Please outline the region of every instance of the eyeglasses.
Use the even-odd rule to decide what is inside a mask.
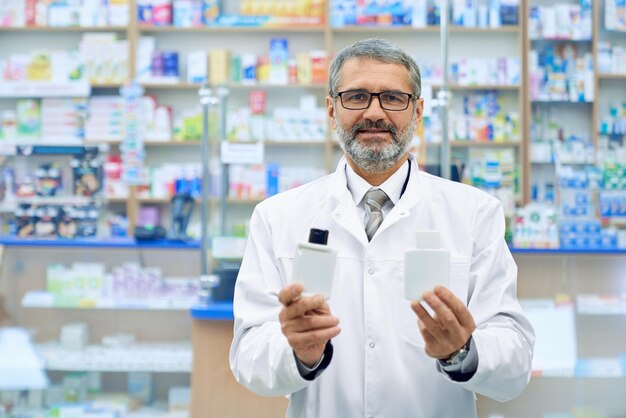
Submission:
[[[341,103],[343,107],[349,110],[360,110],[367,109],[370,105],[373,97],[378,97],[379,102],[382,109],[390,111],[403,111],[407,109],[411,100],[419,97],[411,94],[393,91],[386,91],[378,93],[373,93],[361,90],[350,90],[336,93],[333,97],[340,97]]]

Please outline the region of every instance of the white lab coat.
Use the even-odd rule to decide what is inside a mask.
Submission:
[[[335,173],[301,187],[269,198],[257,206],[252,216],[249,237],[234,296],[234,338],[230,353],[230,365],[238,382],[258,394],[269,396],[290,396],[287,418],[313,417],[335,418],[352,417],[401,418],[405,417],[468,418],[476,416],[474,391],[503,402],[520,394],[529,381],[535,334],[516,300],[516,266],[504,240],[504,220],[500,202],[475,188],[441,179],[418,170],[414,162],[406,193],[386,217],[371,242],[367,241],[363,225],[346,185],[345,163],[342,158]],[[425,352],[416,316],[403,296],[403,253],[415,245],[414,230],[440,230],[445,247],[450,251],[450,289],[466,303],[477,325],[473,338],[479,359],[477,371],[469,381],[462,383],[452,381]],[[281,307],[276,295],[290,282],[297,244],[306,240],[311,227],[330,230],[328,244],[338,252],[337,270],[329,303],[332,314],[340,319],[341,333],[333,339],[334,355],[328,368],[313,381],[304,380],[298,372],[292,349],[281,332],[278,317]]]

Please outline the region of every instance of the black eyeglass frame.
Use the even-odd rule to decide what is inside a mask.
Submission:
[[[364,90],[353,89],[355,90],[347,90],[335,93],[332,97],[335,98],[339,97],[342,107],[348,110],[363,110],[368,109],[371,104],[373,98],[377,96],[380,105],[383,110],[390,111],[404,111],[408,109],[410,102],[419,99],[420,95],[415,95],[399,91],[385,91],[377,93],[374,93]],[[370,95],[367,105],[364,107],[356,108],[350,107],[346,107],[343,102],[343,94],[350,92],[358,92],[365,93]],[[401,109],[389,109],[384,106],[380,98],[382,94],[399,94],[403,95],[408,96],[407,104],[405,108]]]

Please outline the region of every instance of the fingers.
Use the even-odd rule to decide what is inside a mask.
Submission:
[[[442,287],[438,287],[433,291],[425,292],[423,298],[435,314],[431,315],[419,301],[415,301],[410,305],[419,318],[418,322],[420,331],[424,339],[427,354],[436,357],[445,356],[465,343],[475,328],[475,324],[471,315],[462,302],[447,289]]]
[[[435,314],[434,320],[439,326],[435,328],[429,328],[435,337],[439,340],[442,333],[448,333],[454,335],[459,335],[462,331],[462,327],[452,310],[436,295],[432,292],[424,292],[424,301],[431,307]]]
[[[284,288],[279,292],[278,297],[279,301],[282,305],[287,306],[299,299],[302,292],[304,288],[299,284],[292,284]]]
[[[422,305],[421,302],[416,301],[411,304],[412,308],[417,315],[419,319],[420,331],[422,331],[422,328],[428,331],[430,335],[434,336],[435,332],[440,333],[444,331],[441,328],[441,327]]]
[[[340,327],[336,326],[334,327],[299,333],[292,333],[286,336],[291,347],[297,350],[297,347],[310,347],[319,344],[326,344],[327,341],[337,336],[341,331]]]
[[[426,354],[432,357],[436,357],[438,353],[437,353],[433,347],[438,347],[438,342],[434,336],[429,332],[424,323],[420,320],[418,320],[418,324],[420,332],[424,340],[425,346],[425,350]]]
[[[278,318],[282,321],[286,321],[304,316],[308,312],[317,310],[321,315],[324,311],[328,312],[330,310],[322,308],[327,306],[323,296],[319,295],[308,297],[302,297],[288,305],[283,307]]]
[[[291,320],[281,323],[282,330],[284,334],[288,334],[292,332],[304,332],[333,327],[339,325],[339,319],[331,316],[306,316]]]
[[[473,318],[463,302],[448,289],[442,286],[437,286],[434,290],[435,295],[452,311],[460,324],[464,327],[475,328],[475,324]]]

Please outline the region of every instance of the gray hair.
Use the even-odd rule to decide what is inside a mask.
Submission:
[[[408,70],[414,96],[419,97],[421,93],[421,77],[419,68],[414,59],[402,49],[383,39],[371,38],[369,39],[361,40],[350,46],[344,48],[336,54],[330,66],[329,75],[329,94],[332,98],[337,92],[337,87],[340,81],[340,72],[345,62],[352,58],[372,60],[385,63],[402,65]]]

